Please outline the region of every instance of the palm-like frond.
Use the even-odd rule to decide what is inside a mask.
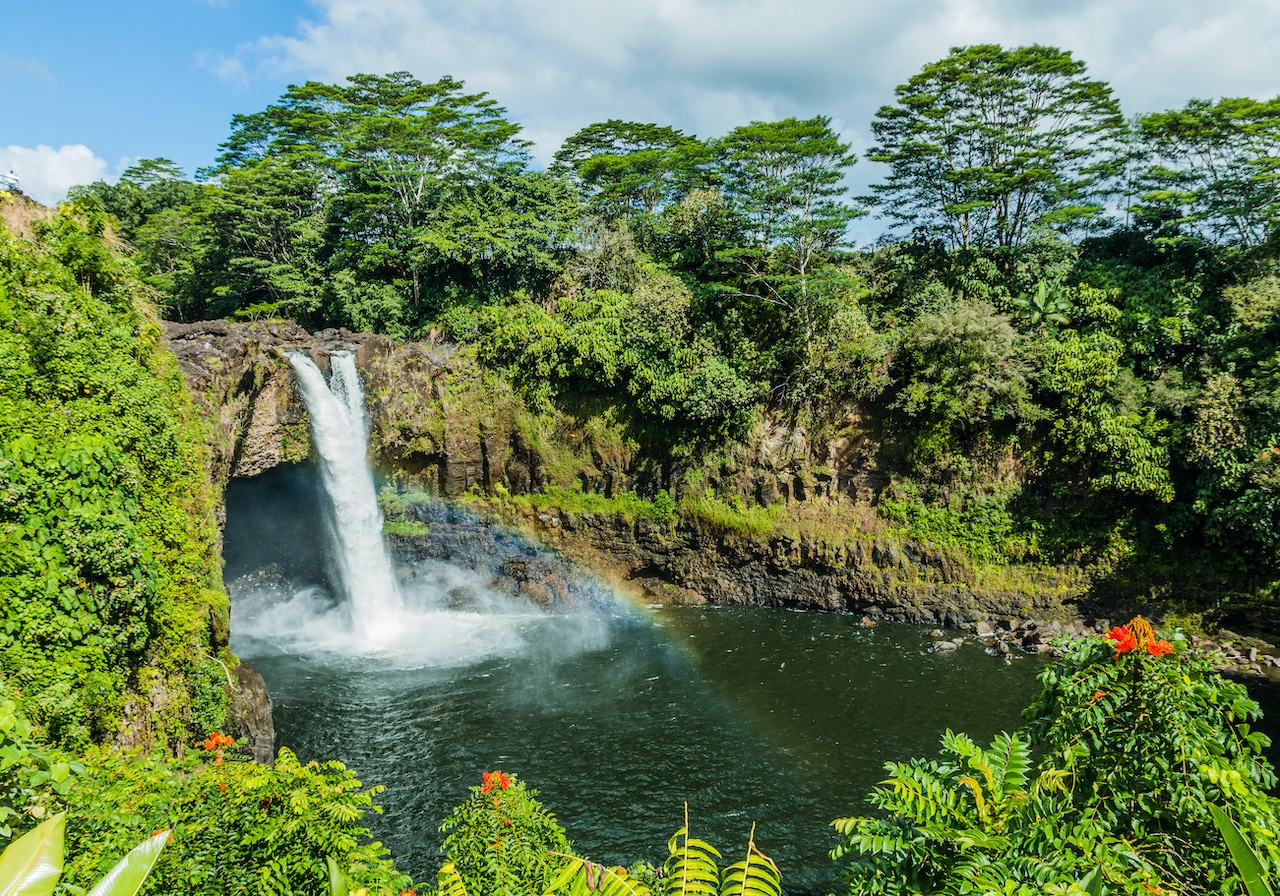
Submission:
[[[469,896],[463,880],[453,863],[447,863],[440,868],[438,875],[438,896]]]
[[[667,880],[666,887],[666,896],[717,896],[720,876],[717,861],[722,856],[710,843],[689,836],[688,809],[686,804],[685,813],[685,825],[674,833],[668,843],[669,856],[665,864]]]
[[[758,849],[754,842],[754,825],[753,825],[745,858],[725,869],[721,885],[720,896],[781,896],[781,874],[775,863]]]
[[[1021,792],[1025,790],[1032,765],[1031,751],[1029,743],[1021,737],[1002,732],[993,739],[990,750],[984,751],[993,773],[993,780],[990,786],[993,794],[998,794],[1000,799],[1012,792]]]
[[[568,896],[651,896],[651,891],[645,884],[630,877],[624,868],[603,866],[580,858],[573,858],[553,881],[548,891],[548,896],[552,894],[564,894]]]

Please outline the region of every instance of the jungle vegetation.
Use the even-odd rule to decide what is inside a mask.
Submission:
[[[427,84],[405,72],[294,86],[266,109],[236,117],[215,164],[190,180],[166,159],[143,160],[116,182],[86,185],[55,212],[5,216],[0,256],[0,843],[67,811],[67,893],[94,882],[157,827],[176,832],[143,887],[213,893],[399,892],[411,883],[360,824],[377,794],[339,764],[302,763],[285,750],[270,768],[236,760],[214,733],[223,722],[228,655],[216,655],[227,608],[218,573],[204,431],[159,336],[153,308],[174,319],[290,317],[306,325],[450,338],[514,384],[532,408],[571,413],[607,406],[666,473],[652,488],[669,514],[690,470],[769,415],[820,425],[833,408],[857,404],[877,439],[883,512],[1003,562],[1077,563],[1111,588],[1223,611],[1273,610],[1280,573],[1280,99],[1220,98],[1126,118],[1112,92],[1066,50],[986,45],[958,48],[909,79],[875,116],[870,158],[888,172],[866,197],[850,197],[846,177],[857,158],[826,116],[748,123],[704,140],[659,123],[600,121],[569,137],[544,171],[497,100],[448,77]],[[1209,807],[1226,806],[1268,876],[1276,874],[1274,774],[1259,754],[1255,705],[1196,654],[1139,627],[1078,644],[1045,673],[1026,728],[983,747],[949,734],[940,759],[894,764],[869,813],[837,821],[852,893],[1233,893],[1241,886]],[[464,894],[507,879],[509,892],[685,892],[774,892],[778,870],[748,841],[728,862],[684,826],[669,842],[667,864],[619,872],[578,855],[526,785],[495,771],[450,818],[439,891]],[[888,228],[874,247],[850,246],[849,223],[874,213]],[[125,731],[144,732],[152,752],[131,756],[103,747]],[[486,847],[499,828],[521,832],[510,850]]]

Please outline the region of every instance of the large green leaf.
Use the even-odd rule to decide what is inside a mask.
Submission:
[[[63,868],[65,813],[58,813],[12,843],[0,856],[0,896],[50,896],[54,890]]]
[[[135,896],[147,876],[156,862],[170,836],[170,832],[166,830],[157,833],[131,850],[119,863],[91,889],[87,896]]]
[[[1261,862],[1257,855],[1245,840],[1238,828],[1229,816],[1218,806],[1209,803],[1209,809],[1214,821],[1225,841],[1242,878],[1249,896],[1274,896],[1274,892],[1267,878]]]
[[[346,875],[334,859],[330,856],[325,857],[329,891],[329,896],[347,896],[349,889],[349,882]]]
[[[754,842],[754,825],[745,858],[725,869],[721,887],[720,896],[781,896],[781,874],[774,862],[758,850]]]

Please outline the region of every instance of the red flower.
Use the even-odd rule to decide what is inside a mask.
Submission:
[[[1107,632],[1106,637],[1112,641],[1116,655],[1124,654],[1137,648],[1137,640],[1128,625],[1120,625]]]
[[[234,739],[220,732],[212,732],[202,746],[207,751],[217,751],[234,744]]]
[[[1158,656],[1172,653],[1174,649],[1172,645],[1167,640],[1159,640],[1148,645],[1147,651],[1154,656]]]
[[[487,793],[495,786],[502,790],[509,789],[512,780],[505,774],[500,771],[496,770],[492,772],[486,772],[482,774],[483,785],[481,789],[481,793]]]

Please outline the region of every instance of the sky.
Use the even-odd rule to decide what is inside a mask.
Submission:
[[[237,0],[157,0],[105,3],[98,0],[9,1],[0,11],[0,174],[13,169],[26,193],[47,204],[61,200],[71,185],[114,179],[136,159],[164,156],[191,174],[212,162],[235,114],[262,110],[291,84],[315,79],[336,84],[353,73],[407,70],[425,82],[449,74],[494,97],[532,140],[535,164],[546,164],[563,139],[587,124],[612,118],[660,123],[709,139],[750,121],[826,115],[857,151],[867,149],[875,109],[893,101],[893,88],[956,46],[995,42],[1009,47],[1037,43],[1061,47],[1087,63],[1089,75],[1110,83],[1127,115],[1178,107],[1193,97],[1249,96],[1261,99],[1280,96],[1280,0],[765,0]],[[877,166],[863,160],[850,178],[855,189],[878,178]]]

